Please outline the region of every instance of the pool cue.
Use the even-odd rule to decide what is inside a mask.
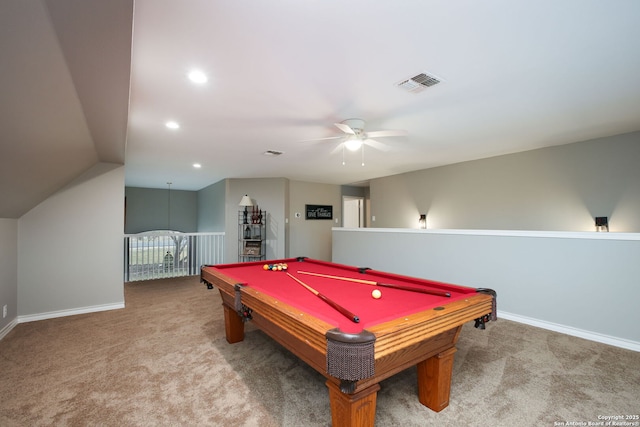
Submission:
[[[449,292],[434,290],[410,287],[400,285],[384,283],[369,280],[337,276],[323,274],[310,272],[301,271],[297,271],[298,273],[303,274],[321,277],[354,282],[370,285],[390,288],[408,291],[428,294],[440,296],[445,297],[451,297]]]
[[[354,322],[359,324],[359,317],[330,299],[316,290],[306,284],[294,276],[287,272],[286,274],[326,303],[345,316]]]

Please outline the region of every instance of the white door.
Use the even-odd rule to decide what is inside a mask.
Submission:
[[[359,197],[343,196],[343,227],[348,228],[358,228],[364,226],[364,211],[363,207],[364,199]]]

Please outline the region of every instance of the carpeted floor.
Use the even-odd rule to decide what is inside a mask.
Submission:
[[[224,323],[218,290],[207,290],[195,276],[190,278],[133,283],[125,285],[125,309],[19,324],[0,343],[0,426],[330,426],[330,410],[324,378],[249,324],[244,342],[231,345],[224,339]],[[599,417],[640,414],[640,353],[600,344],[499,319],[483,331],[466,324],[462,332],[455,361],[450,406],[437,414],[418,403],[415,367],[384,381],[378,396],[376,426],[553,426],[602,421]]]

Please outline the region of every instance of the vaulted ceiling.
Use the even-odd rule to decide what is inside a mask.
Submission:
[[[124,163],[128,112],[133,1],[30,0],[26,1],[0,0],[0,218],[17,218],[99,162]]]
[[[364,182],[373,178],[447,164],[640,130],[640,2],[633,0],[452,1],[328,0],[323,1],[143,0],[0,0],[0,83],[1,97],[0,217],[18,217],[97,162],[125,163],[126,185],[142,187],[197,190],[225,178],[274,177],[338,184]],[[344,136],[335,124],[351,118],[364,119],[364,131],[405,130],[406,136],[376,137],[386,151],[368,145],[357,151],[341,150],[342,139],[318,139]],[[397,84],[423,73],[440,82],[415,93]],[[186,75],[195,68],[206,74],[207,82],[195,85]],[[166,128],[167,121],[177,121],[179,129]],[[282,155],[264,155],[268,150]]]

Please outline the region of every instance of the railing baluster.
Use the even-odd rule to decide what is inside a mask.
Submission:
[[[159,231],[125,235],[124,242],[124,280],[128,282],[168,277],[174,277],[199,274],[201,266],[205,264],[218,264],[223,262],[224,256],[224,233],[185,233]]]

